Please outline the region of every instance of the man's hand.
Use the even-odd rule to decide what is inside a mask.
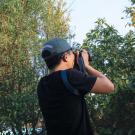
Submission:
[[[94,86],[93,87],[91,91],[91,92],[96,93],[109,93],[114,91],[114,86],[112,82],[102,73],[98,71],[91,66],[89,62],[89,55],[87,51],[85,50],[82,51],[82,55],[84,62],[85,68],[88,74],[93,76],[97,77],[97,79]]]

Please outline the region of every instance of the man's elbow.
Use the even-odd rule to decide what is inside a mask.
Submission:
[[[108,91],[108,93],[111,93],[115,91],[115,88],[113,83],[112,82],[109,86]]]
[[[96,93],[110,93],[114,92],[114,88],[115,90],[114,85],[109,79],[108,80],[105,76],[104,78],[97,78],[96,82],[94,86],[91,91],[91,92]]]

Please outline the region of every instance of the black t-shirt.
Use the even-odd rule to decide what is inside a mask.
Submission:
[[[84,95],[90,91],[94,85],[96,80],[96,77],[91,77],[93,76],[86,75],[75,69],[68,69],[67,71],[66,69],[67,77],[69,82],[72,86],[73,87],[79,91],[80,95],[81,96],[77,96],[68,91],[66,87],[63,83],[60,73],[61,71],[54,72],[44,77],[39,81],[38,88],[37,93],[38,91],[38,96],[40,108],[42,112],[47,130],[47,135],[92,135],[91,127],[87,110],[86,104],[84,99]]]

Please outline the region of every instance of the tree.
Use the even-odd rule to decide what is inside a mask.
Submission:
[[[135,1],[134,0],[130,0],[132,4],[129,8],[128,6],[125,11],[128,17],[131,18],[131,23],[128,25],[131,26],[135,27]]]
[[[104,73],[110,77],[117,87],[123,87],[124,85],[127,86],[127,74],[131,74],[133,70],[132,67],[133,62],[131,62],[131,65],[129,65],[129,60],[134,62],[133,58],[134,54],[134,34],[133,32],[129,32],[125,37],[123,37],[117,33],[119,32],[112,26],[109,26],[104,20],[100,19],[96,22],[98,24],[97,25],[94,30],[92,30],[86,35],[87,37],[84,41],[83,46],[86,46],[90,48],[91,50],[93,62],[92,64],[99,70],[103,71],[103,73]]]
[[[68,23],[70,19],[68,14],[66,14],[68,10],[66,9],[65,8],[66,3],[62,0],[57,1],[55,0],[53,1],[48,1],[46,4],[46,8],[42,14],[43,14],[44,18],[42,18],[43,24],[43,28],[45,31],[45,35],[47,39],[52,39],[50,38],[58,37],[65,38],[65,35],[66,37],[69,29],[69,25]]]
[[[33,128],[33,134],[34,134],[37,123],[41,115],[38,104],[37,99],[36,91],[37,83],[41,75],[45,75],[44,74],[42,66],[43,66],[40,56],[40,50],[42,42],[50,38],[59,36],[60,37],[68,37],[68,19],[67,10],[64,9],[64,2],[61,0],[57,1],[53,0],[49,1],[49,0],[1,0],[0,3],[0,51],[1,55],[0,70],[0,115],[0,127],[2,131],[3,128],[10,127],[15,135],[18,131],[20,135],[22,135],[22,127],[28,128],[31,127]]]
[[[87,102],[89,106],[89,109],[92,115],[92,117],[97,126],[97,128],[100,134],[107,135],[115,134],[118,132],[122,134],[127,134],[131,132],[132,135],[133,133],[133,129],[135,124],[134,121],[131,125],[129,124],[131,120],[132,112],[130,114],[129,110],[131,109],[129,106],[128,108],[128,103],[132,106],[132,111],[134,108],[135,110],[135,96],[133,91],[135,87],[134,86],[135,62],[135,33],[132,31],[130,31],[124,36],[119,35],[117,30],[114,27],[107,24],[104,19],[100,19],[96,21],[96,27],[92,30],[86,34],[86,39],[84,40],[83,47],[91,50],[92,60],[92,65],[97,69],[101,71],[105,74],[112,80],[115,85],[115,89],[117,90],[114,94],[110,95],[91,95],[87,96]],[[125,120],[127,123],[128,121],[128,125],[124,125]],[[132,85],[132,90],[128,87]],[[124,119],[125,115],[126,114],[126,120]],[[126,128],[126,129],[122,128],[122,126]],[[117,123],[121,123],[121,125],[119,124]],[[134,120],[133,116],[132,119]]]

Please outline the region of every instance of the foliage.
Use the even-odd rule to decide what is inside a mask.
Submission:
[[[128,25],[131,26],[135,27],[135,0],[131,0],[132,5],[130,7],[126,7],[126,10],[125,11],[128,17],[131,18],[131,23]]]
[[[52,2],[53,1],[48,1],[46,4],[46,9],[42,12],[43,16],[46,16],[41,20],[45,23],[43,23],[43,28],[45,31],[45,35],[47,39],[53,38],[56,37],[60,37],[65,38],[65,35],[67,35],[69,29],[69,25],[68,23],[70,20],[69,15],[65,13],[69,12],[68,11],[65,7],[66,3],[62,0],[57,1],[55,0]]]
[[[97,69],[101,71],[105,74],[112,80],[115,85],[115,89],[117,90],[114,94],[108,95],[91,95],[87,97],[87,102],[89,106],[89,111],[91,111],[92,117],[99,132],[104,135],[106,134],[108,135],[115,134],[115,129],[119,129],[120,133],[124,135],[124,131],[126,134],[128,130],[134,128],[133,125],[135,125],[133,117],[134,117],[132,112],[131,113],[129,112],[128,103],[133,105],[132,111],[135,109],[134,102],[135,104],[135,94],[133,91],[135,87],[134,88],[135,62],[135,34],[133,31],[129,31],[124,37],[118,34],[118,32],[114,27],[107,24],[104,19],[100,19],[95,23],[97,24],[95,28],[85,35],[88,37],[85,39],[83,44],[83,48],[87,48],[91,50],[92,60],[92,65]],[[132,124],[131,122],[131,118],[133,119]],[[124,122],[127,122],[128,124],[124,124]],[[128,86],[132,86],[132,91],[131,88]],[[120,124],[115,124],[117,123],[122,123]],[[109,130],[104,130],[107,128]],[[124,116],[126,115],[127,117]]]
[[[69,24],[68,26],[69,17],[65,8],[65,3],[61,0],[57,1],[53,0],[50,1],[48,0],[2,0],[0,2],[0,54],[1,52],[0,60],[1,58],[0,67],[0,130],[6,127],[11,128],[15,135],[15,130],[19,131],[19,135],[23,134],[22,133],[21,128],[23,127],[27,127],[31,126],[33,128],[33,132],[41,115],[39,109],[36,93],[37,82],[38,82],[40,76],[45,74],[47,72],[45,66],[44,68],[40,56],[40,50],[42,42],[50,38],[55,37],[67,37]]]
[[[135,60],[134,62],[135,53],[134,55],[135,50],[134,43],[135,43],[134,32],[131,31],[124,37],[118,34],[117,30],[112,27],[114,26],[109,26],[104,20],[100,19],[96,22],[97,24],[97,26],[92,30],[88,33],[87,32],[87,37],[84,41],[84,42],[83,46],[91,49],[91,53],[93,61],[92,63],[96,69],[100,70],[112,79],[116,86],[119,87],[127,86],[128,81],[128,77],[134,70],[134,65],[133,67]]]
[[[132,3],[135,4],[135,0],[131,0]]]

